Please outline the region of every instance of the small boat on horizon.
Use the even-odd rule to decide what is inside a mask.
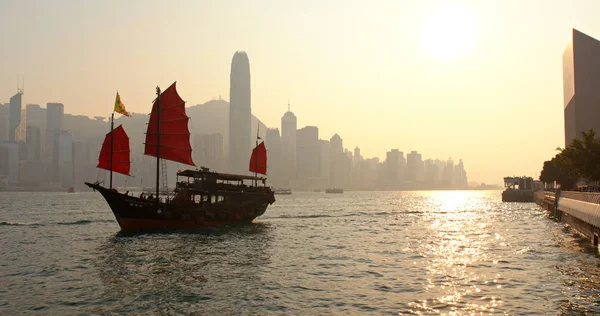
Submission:
[[[274,189],[274,194],[279,195],[290,195],[292,194],[292,190],[289,188],[278,188]]]
[[[329,188],[325,190],[325,193],[343,193],[343,189],[341,188]]]
[[[67,191],[67,193],[75,193],[75,189],[72,187],[70,187]]]

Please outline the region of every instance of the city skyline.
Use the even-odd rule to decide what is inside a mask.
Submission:
[[[175,10],[152,1],[79,3],[75,1],[33,2],[6,1],[0,4],[0,28],[6,30],[6,49],[0,53],[3,75],[0,79],[0,98],[7,100],[14,94],[18,75],[24,75],[27,87],[23,103],[63,102],[67,113],[106,117],[116,89],[126,95],[128,110],[139,113],[147,113],[155,85],[165,86],[176,80],[189,105],[228,95],[231,54],[242,48],[252,56],[253,112],[268,126],[277,126],[289,98],[298,118],[298,126],[316,125],[324,135],[342,134],[351,148],[358,145],[365,156],[383,157],[389,148],[400,147],[408,151],[417,149],[425,155],[436,157],[462,157],[468,165],[471,178],[488,183],[497,183],[506,175],[537,175],[542,162],[564,143],[561,55],[572,27],[598,39],[600,27],[590,13],[600,8],[600,4],[594,1],[520,2],[498,2],[462,1],[451,4],[434,1],[419,3],[385,1],[369,7],[353,1],[322,4],[312,1],[297,3],[286,1],[275,4],[265,2],[220,4],[184,3],[186,10]],[[176,22],[154,29],[140,28],[146,17],[164,13]],[[464,36],[455,40],[461,47],[439,38],[455,27],[468,29]],[[546,135],[543,140],[523,139],[521,130],[513,126],[528,126],[531,131],[543,130]],[[154,48],[158,38],[164,46],[178,49]],[[467,23],[454,23],[459,17]],[[233,19],[240,20],[239,24],[228,23]]]
[[[282,117],[282,126],[287,136],[280,139],[279,128],[267,128],[257,118],[253,118],[253,126],[262,125],[261,138],[265,140],[269,154],[269,185],[279,187],[290,187],[301,190],[322,189],[331,186],[344,188],[348,190],[385,190],[450,189],[467,188],[466,174],[461,162],[456,165],[451,161],[434,160],[430,159],[424,160],[414,151],[406,156],[417,155],[418,164],[406,164],[402,152],[396,151],[404,162],[392,164],[377,157],[363,157],[356,146],[353,153],[343,146],[343,139],[336,133],[329,140],[320,138],[317,126],[308,126],[298,129],[292,112],[288,111]],[[20,138],[16,141],[0,141],[0,183],[7,180],[9,185],[54,189],[55,185],[80,187],[85,180],[109,174],[95,169],[100,144],[109,125],[109,121],[101,117],[92,118],[64,113],[62,104],[48,102],[44,108],[36,104],[27,104],[23,110],[21,126],[27,129],[27,139]],[[214,116],[218,111],[214,100],[205,104],[189,107],[190,122],[197,122],[190,125],[193,155],[198,166],[204,166],[220,172],[231,172],[227,166],[227,157],[224,153],[227,136],[228,114],[224,113]],[[131,177],[115,176],[115,185],[126,186],[137,185],[142,186],[154,177],[149,168],[153,158],[145,155],[140,150],[148,116],[143,114],[131,113],[132,117],[118,117],[115,124],[122,125],[130,132],[132,153],[132,168]],[[220,99],[217,103],[223,111],[229,109],[229,103]],[[382,174],[391,167],[396,170],[394,178]],[[170,163],[166,166],[173,172],[184,165]],[[298,168],[285,163],[298,160]],[[298,134],[298,143],[288,136]],[[9,108],[9,104],[0,107],[0,112]],[[457,171],[444,172],[447,166]]]

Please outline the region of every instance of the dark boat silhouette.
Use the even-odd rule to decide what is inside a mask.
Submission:
[[[257,144],[252,153],[249,170],[256,175],[251,176],[211,172],[206,168],[178,171],[176,186],[170,193],[161,196],[159,190],[160,158],[195,166],[191,158],[192,150],[189,141],[188,118],[185,112],[185,102],[178,96],[174,82],[163,94],[157,86],[157,96],[152,109],[146,135],[145,154],[157,157],[155,194],[142,194],[138,197],[119,192],[112,187],[112,170],[129,176],[130,162],[129,138],[121,126],[112,130],[106,136],[101,150],[98,167],[111,171],[109,189],[97,183],[84,183],[91,188],[101,193],[109,205],[122,230],[165,229],[189,229],[233,224],[248,223],[264,213],[269,205],[275,201],[274,192],[266,185],[266,177],[258,177],[257,173],[266,174],[267,158],[264,143]]]

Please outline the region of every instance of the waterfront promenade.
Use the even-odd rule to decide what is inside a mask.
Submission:
[[[600,193],[594,192],[560,191],[556,192],[546,191],[539,191],[535,193],[534,199],[536,203],[548,211],[549,215],[556,220],[567,223],[591,240],[593,244],[597,247],[599,243],[600,229]]]

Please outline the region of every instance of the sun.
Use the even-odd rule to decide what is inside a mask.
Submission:
[[[428,53],[440,57],[454,57],[459,56],[472,49],[475,44],[476,38],[476,25],[472,14],[464,8],[460,7],[440,7],[431,12],[426,18],[424,22],[423,35],[424,46]]]

